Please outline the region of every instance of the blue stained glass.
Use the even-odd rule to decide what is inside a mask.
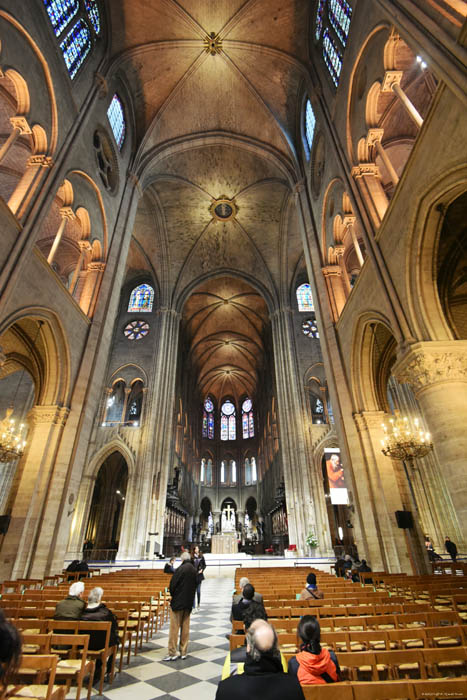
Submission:
[[[203,415],[202,433],[202,437],[205,438],[207,438],[208,434],[208,420],[206,412],[204,412]]]
[[[346,0],[329,0],[329,19],[332,25],[343,45],[345,48],[349,32],[352,13],[352,9]]]
[[[91,49],[91,37],[89,29],[86,23],[81,18],[73,27],[60,44],[60,48],[62,52],[69,75],[73,80]]]
[[[107,114],[114,138],[120,150],[122,146],[125,138],[126,127],[123,108],[121,101],[117,94],[115,94],[112,99],[107,111]]]
[[[308,283],[304,283],[298,287],[296,291],[299,311],[302,312],[313,311],[314,309],[312,294],[310,284]]]
[[[332,79],[336,87],[338,86],[342,65],[342,55],[337,48],[337,47],[330,34],[328,29],[325,29],[323,37],[323,57]]]
[[[212,400],[209,398],[207,398],[204,404],[204,406],[205,410],[209,413],[213,411],[214,410],[214,406]]]
[[[235,415],[231,415],[229,418],[229,435],[228,439],[231,440],[235,440],[236,438],[236,422]]]
[[[85,0],[85,8],[89,19],[91,23],[96,34],[99,34],[100,30],[100,15],[98,7],[96,0]]]
[[[251,411],[249,415],[249,438],[254,437],[254,422],[253,411]]]
[[[305,133],[309,151],[311,152],[315,127],[316,123],[316,119],[309,99],[306,103],[305,120]]]
[[[141,284],[131,292],[128,308],[128,312],[151,312],[153,307],[154,294],[154,290],[149,284]]]
[[[44,4],[54,31],[55,35],[59,36],[72,19],[77,13],[79,9],[79,0],[44,0]]]
[[[212,413],[208,415],[208,439],[214,439],[214,417]]]
[[[242,428],[243,438],[245,439],[249,437],[249,428],[248,417],[248,413],[244,413],[242,417]]]
[[[323,24],[323,18],[326,0],[319,0],[317,8],[315,34],[316,40],[319,40],[321,35]]]

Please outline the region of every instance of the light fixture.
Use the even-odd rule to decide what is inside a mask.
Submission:
[[[383,454],[394,459],[400,460],[404,462],[408,462],[413,466],[413,460],[426,456],[433,449],[430,434],[422,429],[418,418],[414,418],[413,423],[406,417],[401,417],[396,410],[395,417],[389,420],[389,427],[385,423],[381,424],[385,434],[381,441]]]
[[[6,410],[5,417],[0,423],[0,462],[9,462],[21,458],[24,453],[26,442],[24,435],[25,424],[21,423],[16,428],[16,420],[12,417],[15,403],[25,370],[23,366],[18,382],[12,402]],[[39,320],[38,325],[37,332],[33,341],[33,348],[35,345],[43,322]]]

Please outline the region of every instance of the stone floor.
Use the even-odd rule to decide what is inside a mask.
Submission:
[[[157,698],[168,700],[172,698],[180,700],[214,700],[223,664],[229,645],[224,635],[231,630],[230,617],[233,583],[231,578],[216,578],[206,578],[202,585],[201,600],[201,608],[199,612],[191,616],[190,631],[190,640],[187,659],[168,662],[161,661],[167,653],[168,623],[154,636],[150,643],[143,645],[142,653],[136,656],[132,656],[130,666],[124,666],[121,674],[116,674],[113,684],[104,686],[104,698],[111,700],[150,700]],[[75,694],[72,689],[67,698],[74,698]],[[94,691],[93,698],[99,698],[98,694]]]

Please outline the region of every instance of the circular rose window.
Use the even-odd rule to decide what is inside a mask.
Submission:
[[[302,330],[304,334],[308,337],[313,338],[319,338],[319,334],[317,325],[315,319],[308,319],[302,322]]]
[[[138,340],[144,337],[148,334],[149,330],[149,325],[147,322],[140,320],[136,320],[131,322],[126,325],[123,332],[125,336],[128,340]]]

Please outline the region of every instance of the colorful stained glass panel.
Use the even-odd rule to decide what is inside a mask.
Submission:
[[[206,412],[203,412],[202,434],[203,439],[204,438],[207,438],[208,434],[208,418]]]
[[[221,440],[225,441],[228,440],[228,417],[224,415],[222,415],[221,420]]]
[[[208,439],[214,439],[214,417],[212,413],[210,413],[208,417]]]
[[[321,35],[323,24],[323,18],[326,0],[319,0],[317,8],[316,20],[315,33],[316,40],[319,40]]]
[[[73,80],[91,49],[91,38],[90,31],[86,23],[81,18],[73,27],[60,44],[60,48],[64,57],[65,63],[71,79]]]
[[[207,400],[206,398],[204,405],[204,409],[209,413],[213,411],[214,410],[214,406],[212,400],[208,398]]]
[[[245,439],[249,437],[249,431],[248,414],[244,413],[242,417],[242,430],[243,438]]]
[[[108,118],[114,137],[119,149],[121,149],[125,138],[126,126],[124,115],[123,107],[119,97],[115,93],[108,108],[107,113]]]
[[[123,332],[125,336],[128,340],[137,340],[141,339],[147,335],[149,331],[149,324],[143,321],[139,320],[135,320],[126,325]]]
[[[100,34],[100,15],[98,7],[96,0],[85,0],[85,8],[89,19],[91,23],[96,34]]]
[[[349,32],[352,13],[352,9],[346,0],[329,0],[329,19],[336,33],[345,48]]]
[[[252,410],[249,414],[249,438],[254,437],[254,419],[253,412]]]
[[[236,422],[235,415],[231,415],[228,420],[229,420],[229,435],[228,439],[231,440],[235,440],[236,438]]]
[[[151,312],[153,307],[154,291],[150,285],[146,284],[142,284],[135,288],[131,293],[128,308],[128,312]]]
[[[306,103],[305,118],[305,132],[309,153],[311,151],[316,123],[316,119],[309,99]]]
[[[314,309],[312,294],[311,288],[308,282],[299,286],[296,292],[297,296],[298,308],[300,312],[313,311]]]
[[[77,13],[79,9],[79,0],[44,0],[44,4],[55,34],[57,38]]]
[[[330,35],[329,30],[325,29],[323,37],[323,57],[332,79],[336,87],[338,86],[342,65],[342,55],[339,51],[334,41]]]

